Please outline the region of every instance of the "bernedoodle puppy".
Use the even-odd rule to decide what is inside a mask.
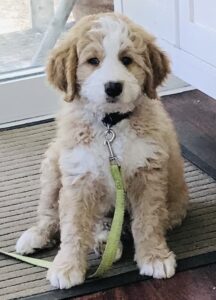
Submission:
[[[127,198],[127,208],[131,217],[131,226],[135,249],[135,258],[141,274],[161,278],[168,278],[174,275],[176,265],[175,256],[166,243],[166,231],[181,223],[186,214],[188,198],[187,188],[184,180],[183,165],[179,146],[173,125],[157,96],[156,88],[163,82],[170,70],[168,58],[156,45],[152,36],[124,16],[112,13],[86,16],[72,28],[57,48],[52,51],[47,68],[49,82],[64,93],[64,102],[57,120],[57,136],[50,145],[42,164],[41,189],[37,224],[22,234],[16,245],[16,252],[23,254],[29,254],[39,248],[48,247],[60,229],[61,241],[60,249],[48,273],[48,278],[54,287],[67,288],[84,282],[87,266],[87,254],[89,249],[93,249],[100,238],[104,226],[99,226],[106,215],[115,206],[115,192],[114,183],[110,173],[108,149],[104,146],[105,124],[111,125],[116,134],[113,149],[121,165]]]

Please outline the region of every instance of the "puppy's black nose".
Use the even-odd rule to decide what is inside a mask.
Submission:
[[[118,96],[122,93],[123,85],[121,82],[111,82],[111,81],[105,84],[105,90],[106,94],[110,97],[114,97],[113,98]]]

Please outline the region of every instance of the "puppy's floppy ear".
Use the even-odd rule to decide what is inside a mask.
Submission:
[[[55,87],[61,91],[65,93],[64,100],[68,102],[73,100],[75,96],[76,92],[76,77],[77,61],[76,46],[73,44],[67,47],[61,47],[54,49],[50,56],[47,66],[46,70],[49,82]]]
[[[147,45],[147,46],[144,57],[146,66],[147,68],[146,72],[146,76],[144,84],[144,93],[146,93],[148,97],[153,99],[157,98],[157,93],[156,88],[165,80],[167,76],[170,72],[170,66],[169,61],[167,57],[162,51],[161,49],[151,42]]]

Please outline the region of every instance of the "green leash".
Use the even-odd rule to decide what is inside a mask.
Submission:
[[[33,258],[26,256],[21,255],[14,253],[10,253],[0,250],[0,253],[11,257],[16,259],[27,263],[32,265],[44,268],[46,268],[48,269],[51,265],[53,263],[46,260],[39,259]]]
[[[121,172],[119,166],[116,164],[112,164],[111,167],[111,173],[115,183],[116,191],[116,198],[115,209],[111,227],[108,237],[105,249],[99,266],[94,274],[89,277],[102,277],[104,273],[108,271],[111,267],[115,259],[119,243],[121,236],[122,229],[124,217],[125,205],[125,195],[123,185]]]
[[[94,274],[90,275],[89,278],[96,277],[102,277],[105,272],[110,269],[115,259],[121,235],[124,217],[125,205],[125,195],[122,177],[121,170],[118,164],[116,157],[113,152],[111,145],[115,138],[115,134],[113,130],[108,127],[105,133],[105,145],[107,145],[109,151],[110,167],[112,176],[115,184],[116,196],[115,210],[110,231],[108,237],[106,245],[100,264]],[[0,250],[0,253],[14,258],[32,265],[48,269],[51,265],[53,263],[42,259],[38,259],[13,253],[10,253]]]

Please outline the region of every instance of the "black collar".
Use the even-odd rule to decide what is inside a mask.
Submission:
[[[111,127],[115,125],[121,121],[127,118],[129,118],[132,113],[130,110],[129,112],[123,113],[116,112],[114,113],[106,114],[104,118],[103,117],[102,121],[105,126],[107,126]]]

